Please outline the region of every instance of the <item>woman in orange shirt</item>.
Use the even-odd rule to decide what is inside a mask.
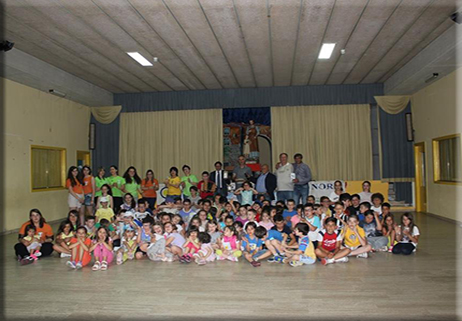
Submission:
[[[81,205],[83,205],[85,200],[84,196],[83,181],[78,169],[76,166],[71,166],[68,171],[66,186],[69,190],[68,201],[69,210],[77,210],[79,213],[80,225],[84,225],[84,213],[85,207]]]
[[[29,220],[22,225],[19,231],[19,242],[15,246],[15,251],[19,261],[20,261],[21,265],[29,264],[34,262],[34,259],[29,256],[29,251],[28,251],[23,239],[26,235],[25,231],[27,226],[31,225],[35,227],[36,235],[38,235],[40,239],[41,247],[40,251],[41,253],[41,257],[49,256],[53,251],[53,245],[52,243],[54,235],[51,226],[47,224],[41,213],[38,209],[31,209],[29,215]]]
[[[92,175],[91,176],[92,172],[89,166],[85,165],[82,170],[84,178],[83,177],[84,186],[83,184],[84,198],[84,202],[83,204],[85,208],[87,217],[88,216],[90,216],[94,214],[94,201],[96,190],[96,186],[95,179]]]
[[[148,201],[150,209],[154,210],[156,202],[156,198],[157,196],[156,191],[158,190],[159,186],[158,180],[154,178],[154,174],[152,170],[150,169],[148,170],[147,170],[145,179],[142,180],[141,186],[143,198],[144,198]]]

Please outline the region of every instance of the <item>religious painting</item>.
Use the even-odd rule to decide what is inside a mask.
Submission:
[[[261,164],[265,163],[271,166],[271,112],[269,107],[263,107],[259,108],[235,108],[223,109],[224,164],[226,168],[233,168],[237,165],[239,156],[244,155],[246,159],[246,163],[254,171],[259,171]]]

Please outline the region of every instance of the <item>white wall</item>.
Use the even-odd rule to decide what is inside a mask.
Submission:
[[[462,69],[459,69],[454,72],[414,94],[412,98],[413,119],[415,132],[415,143],[425,142],[427,169],[427,211],[450,219],[462,221],[462,218],[457,209],[458,202],[462,202],[462,185],[449,185],[434,183],[433,166],[433,158],[432,139],[461,132],[462,116],[462,100],[456,96],[462,92]]]
[[[76,150],[88,150],[88,138],[90,115],[89,107],[34,89],[3,78],[4,84],[4,104],[5,130],[4,134],[5,154],[5,191],[4,222],[3,231],[19,228],[22,223],[28,219],[29,210],[33,208],[40,209],[45,218],[50,221],[66,217],[68,212],[67,199],[67,190],[36,192],[31,192],[31,164],[30,145],[38,145],[67,148],[67,167],[76,164]]]

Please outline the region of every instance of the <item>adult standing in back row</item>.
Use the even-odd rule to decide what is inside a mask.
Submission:
[[[244,182],[249,180],[252,175],[252,173],[251,169],[247,166],[246,167],[245,158],[243,155],[240,155],[238,159],[238,166],[234,168],[233,173],[233,179],[236,183],[236,189],[241,188]]]
[[[296,204],[304,204],[307,202],[307,198],[309,194],[309,182],[311,181],[312,177],[311,171],[308,165],[302,162],[303,155],[299,153],[294,155],[294,159],[295,163],[293,164],[295,176],[293,180],[294,184],[294,199]]]
[[[281,153],[279,156],[280,162],[276,164],[276,172],[275,172],[277,179],[277,201],[286,201],[293,198],[294,190],[294,169],[292,164],[288,162],[288,155],[285,153]]]

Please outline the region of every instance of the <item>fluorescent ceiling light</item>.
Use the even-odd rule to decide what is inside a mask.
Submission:
[[[150,62],[138,52],[128,52],[126,53],[130,56],[140,64],[143,66],[152,66],[154,65]]]
[[[319,54],[318,59],[330,59],[331,56],[336,45],[335,43],[324,43]]]

